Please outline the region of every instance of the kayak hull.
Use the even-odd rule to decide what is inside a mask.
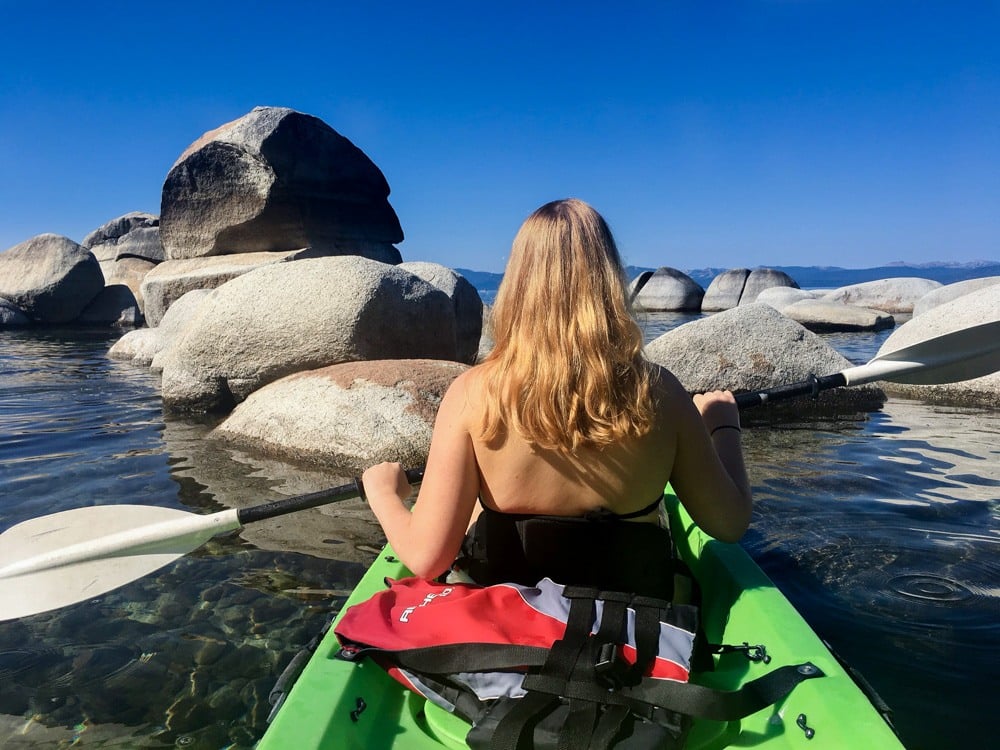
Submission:
[[[814,631],[740,546],[722,543],[702,533],[668,491],[667,504],[678,549],[704,590],[701,615],[707,638],[713,643],[765,645],[771,663],[753,662],[740,652],[718,655],[714,671],[692,675],[693,681],[720,689],[732,690],[781,666],[809,661],[824,671],[825,677],[803,681],[781,702],[736,722],[695,721],[685,747],[697,750],[752,746],[772,750],[799,748],[814,750],[855,747],[877,750],[903,747],[887,722]],[[339,645],[331,627],[305,666],[259,744],[257,750],[417,749],[463,748],[469,725],[405,689],[371,661],[349,662],[335,658]],[[344,610],[384,588],[384,578],[401,578],[410,574],[385,548],[344,605]]]

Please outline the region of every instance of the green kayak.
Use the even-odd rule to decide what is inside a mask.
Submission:
[[[701,615],[708,640],[715,643],[765,645],[771,663],[754,662],[738,651],[717,656],[715,671],[692,674],[692,682],[730,691],[783,665],[813,662],[826,676],[802,682],[783,701],[736,722],[696,720],[685,747],[710,749],[731,747],[792,748],[864,748],[868,750],[903,747],[893,730],[859,686],[778,589],[738,545],[720,543],[703,533],[691,520],[674,496],[667,494],[667,505],[679,551],[704,589]],[[357,748],[361,750],[443,748],[464,748],[469,724],[404,688],[371,661],[350,662],[335,658],[339,645],[331,627],[313,652],[282,703],[258,746],[259,750],[296,750]],[[408,576],[387,547],[361,580],[343,609],[364,600],[384,587],[384,579]]]

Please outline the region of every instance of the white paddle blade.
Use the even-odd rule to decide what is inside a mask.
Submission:
[[[843,373],[847,385],[856,385],[881,380],[914,385],[929,385],[959,382],[985,376],[1000,370],[1000,321],[992,321],[946,334],[878,355],[867,364],[847,369]]]
[[[110,505],[69,510],[21,523],[0,534],[0,622],[47,611],[95,597],[145,575],[194,550],[215,535],[240,528],[236,509],[205,516],[167,508],[131,505]]]

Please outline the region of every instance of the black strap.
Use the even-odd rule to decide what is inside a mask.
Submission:
[[[540,675],[526,677],[524,686],[540,693],[559,694],[570,699],[589,700],[612,705],[625,705],[640,715],[650,715],[652,707],[656,706],[689,715],[719,721],[730,721],[746,717],[783,699],[797,685],[805,680],[823,676],[823,672],[817,667],[808,663],[781,667],[732,691],[723,691],[694,684],[644,678],[639,685],[609,691],[597,685],[576,681],[560,684]]]
[[[561,684],[566,683],[589,640],[591,625],[593,621],[594,598],[579,596],[571,599],[570,609],[564,637],[554,643],[548,656],[538,675]],[[491,739],[490,750],[518,750],[524,747],[530,747],[535,724],[559,702],[560,691],[545,693],[533,693],[524,685],[528,693],[510,712],[500,719]]]

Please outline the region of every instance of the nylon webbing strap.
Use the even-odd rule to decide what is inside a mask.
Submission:
[[[728,721],[746,717],[783,699],[799,684],[806,680],[824,676],[823,672],[813,664],[807,662],[802,664],[780,667],[734,691],[721,691],[690,683],[682,683],[644,678],[639,686],[623,688],[621,692],[623,696],[690,715],[720,721]]]
[[[531,678],[531,689],[543,693],[557,693],[565,697],[596,701],[613,705],[624,705],[642,715],[648,715],[651,705],[689,715],[719,721],[729,721],[743,718],[783,699],[801,682],[825,675],[820,669],[808,663],[781,667],[744,685],[736,691],[723,691],[694,684],[644,678],[639,685],[608,691],[596,685],[576,681],[560,684],[541,675]]]
[[[553,644],[550,654],[541,668],[539,676],[565,685],[589,639],[591,624],[593,620],[594,598],[581,598],[571,598],[570,610],[564,637]],[[518,750],[532,745],[531,740],[535,725],[540,718],[559,702],[560,691],[546,693],[532,692],[525,683],[524,688],[529,691],[509,713],[499,721],[490,742],[490,750]]]

